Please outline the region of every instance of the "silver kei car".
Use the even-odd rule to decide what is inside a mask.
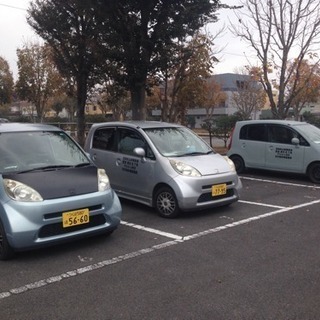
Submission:
[[[150,121],[133,121],[131,122],[111,122],[94,124],[89,131],[84,149],[88,152],[97,166],[105,169],[110,179],[111,184],[118,196],[139,202],[156,208],[159,214],[164,217],[171,218],[176,217],[180,211],[188,211],[228,205],[238,200],[242,184],[236,173],[234,165],[230,159],[215,152],[208,144],[192,131],[184,126],[166,123]]]
[[[120,222],[122,210],[118,197],[111,188],[108,177],[103,169],[98,169],[74,140],[59,128],[53,126],[37,124],[5,123],[0,123],[0,260],[11,258],[15,251],[23,250],[46,246],[97,234],[108,234],[117,228]]]

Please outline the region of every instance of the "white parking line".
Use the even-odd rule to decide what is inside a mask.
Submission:
[[[260,206],[275,208],[280,208],[278,209],[285,208],[284,206],[278,206],[269,204],[254,202],[242,200],[239,200],[238,202],[246,204],[250,204]]]
[[[125,221],[121,221],[121,224],[135,228],[141,230],[155,234],[156,234],[169,238],[176,240],[181,240],[182,238],[183,237],[174,234],[165,232],[155,229],[147,227],[144,227],[144,226],[131,223]]]
[[[297,187],[311,188],[314,189],[320,189],[320,186],[316,185],[310,185],[300,184],[285,182],[278,181],[272,180],[263,179],[250,177],[246,177],[240,176],[241,180],[247,180],[263,182],[277,184],[281,185],[285,185]]]
[[[66,279],[109,266],[127,260],[159,250],[181,243],[214,233],[218,232],[262,219],[285,212],[287,212],[320,203],[320,199],[290,207],[282,208],[278,210],[238,221],[214,228],[203,231],[198,233],[183,237],[173,235],[174,237],[178,237],[179,239],[169,241],[123,255],[107,260],[106,260],[80,268],[76,269],[45,279],[24,285],[20,287],[14,288],[4,292],[0,292],[0,301],[13,295],[21,294],[28,291],[37,289],[54,283],[58,283]],[[166,232],[157,231],[156,234],[166,235]],[[145,229],[151,232],[152,228],[142,228],[143,231]],[[131,227],[131,223],[122,223],[125,225]],[[137,224],[132,226],[136,228]],[[172,237],[172,233],[170,237]]]

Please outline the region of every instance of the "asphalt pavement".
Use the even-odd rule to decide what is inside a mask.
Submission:
[[[123,221],[119,228],[109,237],[100,236],[48,249],[22,253],[13,260],[0,263],[0,319],[31,319],[131,319],[169,319],[260,320],[320,320],[320,265],[319,242],[320,186],[313,185],[305,177],[256,171],[251,171],[241,176],[244,187],[240,201],[227,207],[183,214],[177,219],[161,219],[153,209],[128,201],[123,201]]]

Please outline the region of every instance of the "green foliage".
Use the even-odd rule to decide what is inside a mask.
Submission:
[[[303,117],[304,121],[305,121],[320,128],[320,117],[315,115],[308,111],[307,111],[303,113]]]
[[[84,113],[88,90],[99,82],[104,82],[107,75],[113,82],[130,91],[132,115],[132,119],[145,119],[147,115],[145,104],[145,94],[149,84],[147,78],[167,68],[171,61],[178,42],[193,34],[208,22],[216,21],[215,11],[221,6],[218,0],[191,0],[173,1],[151,0],[146,1],[130,0],[74,0],[70,1],[60,0],[34,0],[30,5],[28,22],[31,26],[54,50],[54,59],[61,73],[66,77],[72,77],[76,80],[77,88],[77,103],[78,133],[79,143],[84,144],[84,130],[85,124]]]
[[[86,115],[86,123],[97,123],[110,121],[110,118],[107,118],[106,115],[99,114],[101,115]]]
[[[13,88],[14,80],[13,82],[13,77],[10,71],[8,62],[3,58],[0,55],[0,105],[10,103],[12,99]]]
[[[202,126],[202,128],[208,131],[210,140],[210,144],[212,147],[212,137],[215,137],[219,139],[223,139],[225,147],[227,146],[227,142],[230,136],[232,130],[235,125],[236,122],[240,120],[238,115],[220,115],[222,116],[218,116],[204,120],[204,122]]]

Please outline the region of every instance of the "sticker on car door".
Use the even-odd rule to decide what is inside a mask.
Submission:
[[[123,157],[122,164],[122,169],[123,171],[135,174],[139,173],[138,172],[138,170],[139,160],[137,159],[127,157]]]

